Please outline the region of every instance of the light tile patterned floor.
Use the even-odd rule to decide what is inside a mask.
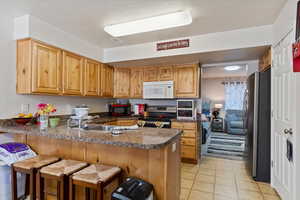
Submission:
[[[210,157],[206,157],[201,160],[200,165],[195,165],[182,163],[181,172],[182,172],[181,193],[180,199],[183,200],[280,200],[280,199],[276,192],[271,188],[269,184],[253,181],[251,177],[249,176],[245,167],[245,162],[243,161],[228,160],[224,159]]]

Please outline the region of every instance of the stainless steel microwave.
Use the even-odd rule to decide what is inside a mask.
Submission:
[[[195,104],[195,100],[177,100],[177,119],[186,120],[195,120],[197,115],[196,110],[197,109]]]

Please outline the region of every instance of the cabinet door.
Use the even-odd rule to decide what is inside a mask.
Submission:
[[[38,93],[57,94],[61,93],[61,50],[38,42],[33,42],[32,69],[32,93]]]
[[[101,67],[101,80],[100,78],[101,85],[101,89],[99,95],[103,96],[104,97],[113,97],[113,84],[113,76],[114,72],[113,67],[111,67],[107,65],[103,64]]]
[[[63,54],[63,92],[64,94],[75,95],[83,95],[83,72],[84,66],[83,68],[84,61],[83,57],[77,55],[69,52],[64,51]]]
[[[159,67],[159,81],[169,81],[173,80],[173,67],[171,66],[165,66],[163,67]]]
[[[115,84],[114,97],[124,98],[128,98],[130,95],[130,75],[131,70],[128,68],[115,68],[114,79]]]
[[[98,96],[99,91],[100,87],[99,77],[100,75],[99,70],[100,72],[100,64],[99,62],[88,59],[85,59],[85,72],[84,91],[84,95],[89,96]]]
[[[144,70],[144,82],[149,82],[158,81],[158,67],[145,67]]]
[[[130,97],[135,98],[141,98],[143,95],[143,69],[141,68],[132,68],[131,71],[131,82],[130,93]]]
[[[176,66],[175,69],[175,93],[176,97],[183,98],[198,97],[199,95],[199,90],[200,86],[199,79],[199,69],[198,65],[186,65],[184,66]]]

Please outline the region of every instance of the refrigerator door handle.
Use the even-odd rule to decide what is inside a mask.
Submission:
[[[257,163],[258,147],[257,143],[258,133],[258,124],[259,120],[258,117],[259,99],[259,74],[257,71],[255,74],[255,83],[254,100],[254,115],[253,132],[253,158],[252,175],[254,177],[256,177],[257,173]]]

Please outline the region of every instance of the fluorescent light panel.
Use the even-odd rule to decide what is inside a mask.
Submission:
[[[235,65],[231,66],[227,66],[223,68],[228,71],[233,71],[238,70],[242,67],[241,66]]]
[[[104,30],[108,33],[114,37],[118,37],[123,36],[147,32],[159,30],[176,27],[187,25],[192,23],[192,17],[189,11],[179,11],[181,12],[177,12],[169,14],[158,16],[130,22],[113,25],[109,25],[104,27]]]

